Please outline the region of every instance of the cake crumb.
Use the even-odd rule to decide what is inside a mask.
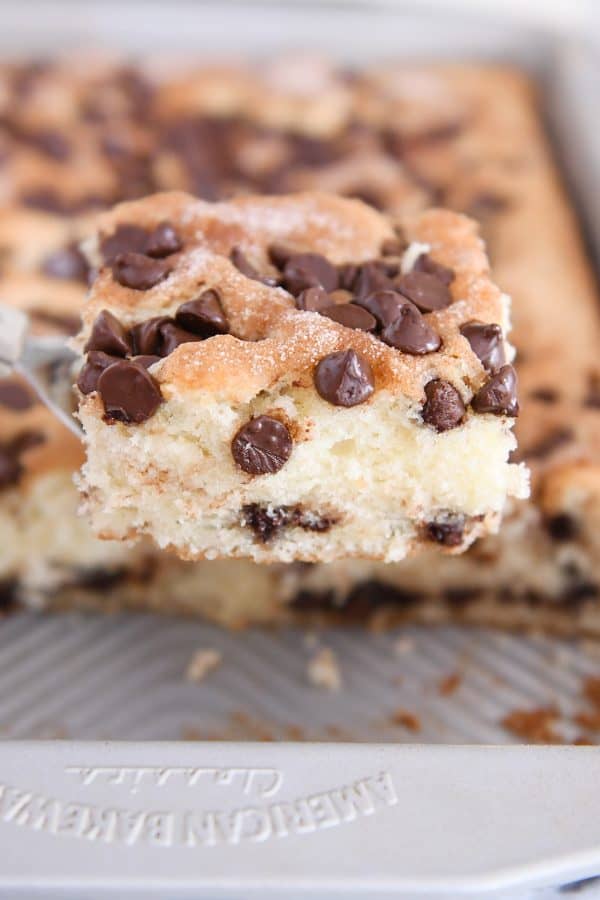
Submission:
[[[397,709],[392,715],[391,719],[393,724],[401,726],[414,733],[420,732],[421,728],[421,723],[419,718],[413,713],[405,709]]]
[[[414,641],[410,637],[406,636],[402,636],[394,642],[393,649],[395,655],[400,656],[404,655],[413,651],[414,649]]]
[[[438,685],[439,693],[443,696],[449,696],[455,693],[462,683],[462,677],[457,671],[441,679]]]
[[[517,709],[509,713],[501,722],[502,726],[513,735],[532,743],[545,743],[554,744],[563,743],[564,739],[555,729],[555,724],[561,715],[556,707],[540,707],[531,710]]]
[[[220,666],[222,662],[222,654],[218,651],[212,648],[203,648],[195,651],[188,664],[185,672],[186,680],[192,682],[202,682],[208,674]]]
[[[333,650],[328,647],[323,647],[308,661],[307,670],[307,675],[309,682],[315,686],[331,691],[337,691],[341,686],[342,681],[341,674],[337,658]]]

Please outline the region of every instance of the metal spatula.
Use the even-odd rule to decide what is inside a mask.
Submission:
[[[4,377],[12,372],[19,374],[29,383],[43,404],[79,439],[82,435],[82,429],[73,415],[72,378],[72,367],[77,355],[67,347],[64,337],[44,336],[32,336],[29,332],[29,318],[23,311],[0,303],[0,376]]]

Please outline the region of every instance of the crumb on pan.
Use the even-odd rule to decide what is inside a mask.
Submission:
[[[333,650],[328,647],[321,647],[309,660],[307,666],[307,677],[309,682],[314,686],[331,691],[335,691],[339,690],[342,684],[342,677],[337,658]]]
[[[202,682],[208,674],[220,666],[222,662],[222,654],[214,648],[202,648],[195,651],[188,664],[186,670],[186,680],[192,682]]]

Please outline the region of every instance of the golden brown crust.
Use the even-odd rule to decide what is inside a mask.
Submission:
[[[403,354],[369,334],[347,328],[317,314],[295,310],[292,296],[280,288],[268,287],[241,274],[228,258],[233,247],[240,247],[260,273],[271,274],[275,271],[268,261],[268,246],[279,242],[293,251],[321,253],[336,264],[361,262],[378,257],[384,241],[394,236],[387,219],[360,202],[316,193],[272,198],[248,197],[213,205],[179,194],[164,194],[120,206],[99,220],[100,235],[111,235],[118,224],[136,224],[148,230],[168,220],[182,237],[184,250],[172,258],[174,269],[166,279],[147,291],[133,290],[116,282],[109,267],[101,271],[83,311],[84,329],[78,343],[84,342],[99,311],[107,308],[127,327],[159,314],[169,314],[201,288],[217,288],[233,333],[198,343],[180,345],[158,368],[155,375],[168,399],[171,391],[201,390],[218,391],[232,401],[243,401],[286,376],[309,375],[323,355],[351,347],[367,357],[373,369],[378,388],[421,401],[424,383],[438,377],[463,386],[467,401],[486,377],[481,364],[460,332],[460,325],[471,320],[505,324],[502,296],[490,279],[486,256],[474,222],[444,209],[428,211],[405,225],[407,240],[431,245],[430,257],[455,271],[451,289],[453,305],[425,316],[442,338],[442,350],[421,358]]]

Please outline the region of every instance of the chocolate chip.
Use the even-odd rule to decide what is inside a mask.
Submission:
[[[398,318],[386,327],[381,334],[381,340],[393,347],[403,352],[415,355],[422,355],[437,351],[441,345],[441,340],[438,334],[432,329],[419,311],[407,302],[401,309]]]
[[[18,456],[10,447],[0,445],[0,490],[12,486],[18,483],[23,471],[22,466],[19,461]]]
[[[529,395],[530,399],[534,400],[543,404],[552,405],[558,402],[559,398],[559,394],[557,390],[551,387],[540,387],[531,391]]]
[[[352,292],[354,284],[359,273],[359,266],[351,263],[347,263],[338,266],[338,280],[339,288],[345,290]]]
[[[389,289],[393,290],[394,286],[385,268],[378,261],[371,261],[363,264],[359,267],[351,288],[358,300],[362,299],[377,291]]]
[[[450,520],[441,522],[431,522],[426,525],[425,532],[427,537],[431,540],[444,546],[451,547],[459,546],[462,543],[464,530],[464,521],[461,517],[454,520]]]
[[[172,322],[163,323],[159,328],[160,334],[160,356],[163,357],[170,355],[180,344],[191,342],[198,342],[200,339],[198,335],[189,331],[180,328]]]
[[[239,247],[234,247],[230,254],[230,260],[235,267],[245,276],[253,280],[261,281],[262,277],[256,268],[252,265],[243,252]]]
[[[238,430],[231,443],[231,449],[233,457],[238,466],[246,472],[253,475],[273,474],[280,470],[290,457],[294,445],[290,433],[285,425],[278,420],[266,415],[262,415],[252,419]]]
[[[183,245],[176,231],[170,223],[165,222],[158,225],[147,237],[144,252],[149,256],[155,258],[162,258],[180,251]]]
[[[380,328],[384,328],[398,319],[404,307],[410,307],[417,311],[413,304],[400,294],[392,290],[379,290],[363,298],[356,299],[355,302],[369,311],[375,318]]]
[[[421,254],[415,262],[412,271],[424,272],[433,276],[447,286],[451,284],[455,276],[454,270],[435,261],[427,254]]]
[[[380,252],[382,256],[395,256],[393,257],[401,256],[407,248],[407,244],[406,240],[400,237],[386,239],[382,244]]]
[[[314,372],[314,382],[319,395],[325,400],[337,406],[350,407],[363,403],[370,397],[374,390],[374,376],[369,362],[365,357],[353,350],[349,349],[328,354],[317,365]]]
[[[274,244],[268,247],[268,255],[271,262],[279,269],[283,269],[289,258],[294,255],[294,251],[291,250],[282,245]]]
[[[185,302],[176,310],[175,319],[177,324],[203,338],[207,338],[217,334],[224,334],[229,332],[229,324],[222,307],[218,293],[214,290],[205,290],[196,299]]]
[[[312,253],[298,253],[289,257],[283,269],[282,284],[289,292],[296,296],[306,289],[312,287],[321,287],[329,293],[338,287],[338,274],[336,269],[323,255]]]
[[[35,395],[22,383],[15,379],[7,378],[0,381],[0,405],[15,412],[21,412],[32,408],[37,402]]]
[[[131,333],[134,353],[138,355],[162,355],[162,346],[161,327],[166,324],[172,321],[169,316],[156,316],[136,325],[131,329]]]
[[[117,360],[100,374],[97,387],[108,419],[122,422],[139,424],[150,418],[156,411],[162,401],[162,396],[158,385],[142,366],[128,360]]]
[[[85,257],[76,245],[70,245],[53,253],[44,260],[41,268],[43,273],[50,277],[59,279],[79,281],[85,284],[88,282],[89,266]]]
[[[460,331],[469,343],[472,350],[479,359],[486,370],[494,373],[505,364],[505,356],[502,330],[499,324],[491,323],[487,324],[476,321],[472,321],[461,326]]]
[[[69,215],[73,212],[73,204],[64,199],[58,192],[51,188],[41,187],[23,193],[20,199],[24,206],[50,213],[64,216]]]
[[[498,415],[506,415],[514,417],[518,415],[519,409],[517,398],[517,378],[515,370],[511,365],[505,365],[483,385],[473,398],[472,403],[473,409],[480,413],[490,413]]]
[[[573,440],[575,436],[573,429],[559,426],[553,429],[545,436],[518,455],[526,459],[543,459],[549,456],[556,450]]]
[[[327,306],[320,310],[322,315],[348,328],[366,331],[372,331],[376,329],[377,323],[373,315],[361,306],[351,303],[335,304]]]
[[[105,263],[110,264],[121,254],[129,252],[144,253],[148,238],[147,232],[142,228],[136,225],[124,224],[118,226],[112,234],[103,238],[100,244],[100,249]]]
[[[52,313],[44,309],[36,308],[29,309],[30,318],[43,325],[49,325],[60,330],[65,334],[74,335],[79,331],[81,323],[79,317],[66,314]]]
[[[396,283],[397,289],[417,306],[423,312],[429,312],[445,308],[453,301],[448,287],[434,275],[413,270],[399,279]]]
[[[600,409],[600,375],[596,373],[591,373],[588,380],[588,390],[584,400],[584,406],[585,406],[591,409]]]
[[[51,130],[40,130],[35,132],[23,133],[20,136],[25,142],[45,155],[59,161],[64,161],[69,158],[71,150],[70,145],[66,138],[59,132]]]
[[[320,312],[331,305],[331,299],[329,295],[323,288],[317,287],[312,287],[304,290],[296,297],[295,302],[296,308],[301,310],[315,312]]]
[[[137,364],[143,366],[146,370],[153,365],[161,360],[161,357],[156,355],[138,355],[133,357],[131,361]]]
[[[115,357],[101,351],[93,350],[88,353],[86,361],[80,370],[77,382],[77,386],[83,395],[87,395],[97,389],[98,379],[104,370],[117,361]]]
[[[172,266],[166,261],[153,259],[140,253],[132,252],[126,252],[117,256],[112,265],[113,277],[123,286],[137,290],[149,290],[168,276],[172,270]]]
[[[554,516],[546,520],[546,527],[552,539],[558,542],[563,542],[575,540],[577,538],[579,529],[576,522],[572,516],[563,513]]]
[[[455,387],[447,381],[437,379],[429,382],[425,387],[426,401],[422,410],[423,421],[435,428],[439,433],[455,428],[461,424],[466,410],[461,396]]]
[[[504,211],[509,208],[510,204],[509,198],[489,191],[483,191],[472,198],[468,206],[467,212],[476,219],[481,220],[486,219],[490,216]]]
[[[115,316],[107,310],[102,310],[96,318],[89,338],[84,348],[85,351],[96,350],[118,357],[126,357],[131,351],[132,345],[130,336]]]
[[[6,446],[14,453],[18,455],[46,442],[46,435],[41,430],[25,429],[20,432],[14,437],[10,441]]]

